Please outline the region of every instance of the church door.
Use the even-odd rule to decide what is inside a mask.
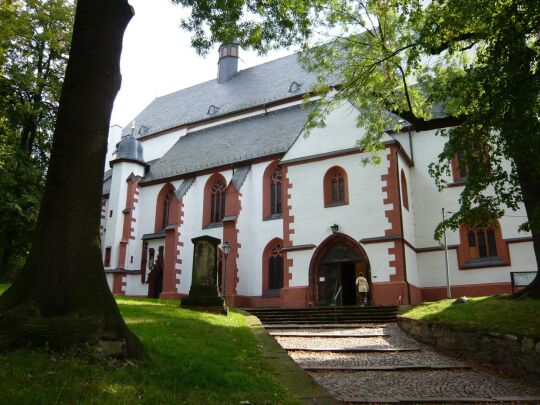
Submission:
[[[360,245],[356,245],[356,241],[351,241],[344,235],[336,235],[331,239],[322,244],[321,249],[315,256],[312,269],[314,277],[310,279],[316,284],[311,284],[317,289],[313,292],[316,296],[311,295],[319,306],[335,305],[339,306],[344,305],[355,305],[360,304],[356,286],[356,278],[361,272],[368,278],[369,265],[364,252]]]
[[[160,246],[158,256],[156,260],[148,277],[148,298],[159,298],[160,295],[163,289],[163,246]]]

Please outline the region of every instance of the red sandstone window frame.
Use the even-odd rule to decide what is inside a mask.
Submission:
[[[266,246],[263,252],[262,259],[262,294],[268,296],[279,296],[279,291],[284,287],[284,261],[283,240],[279,238],[273,238]],[[281,277],[276,277],[276,274],[271,274],[277,271],[281,271]],[[272,282],[279,284],[277,285],[272,285]],[[277,267],[271,268],[277,265]]]
[[[473,227],[461,225],[459,229],[460,240],[460,244],[458,248],[458,260],[459,268],[463,270],[470,269],[490,267],[510,266],[511,264],[508,243],[503,239],[500,224],[497,222],[491,225],[482,227]]]
[[[453,158],[451,162],[451,168],[452,176],[454,184],[459,185],[463,185],[467,180],[468,174],[468,170],[467,166],[464,162],[464,151],[459,151]]]
[[[409,209],[408,188],[407,184],[407,180],[404,172],[402,168],[401,170],[400,176],[401,182],[402,203],[402,204],[404,208],[408,211]]]
[[[225,215],[226,205],[226,199],[227,183],[224,177],[219,173],[214,173],[207,181],[205,185],[204,192],[203,215],[203,228],[222,226],[222,220]]]
[[[171,183],[167,183],[162,188],[158,194],[156,202],[155,219],[155,232],[159,232],[166,228],[167,226],[176,224],[178,207],[179,205],[175,195],[176,190]]]
[[[323,181],[324,203],[325,207],[331,207],[349,204],[348,181],[347,173],[341,166],[332,166],[325,174]]]
[[[263,220],[277,219],[282,218],[283,212],[283,171],[278,161],[274,161],[266,168],[263,174]]]

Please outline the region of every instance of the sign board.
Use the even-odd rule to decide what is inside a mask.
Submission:
[[[512,285],[518,287],[522,287],[526,286],[531,283],[536,276],[537,272],[511,272],[512,281]]]
[[[325,277],[319,277],[319,282],[324,282],[325,281]]]

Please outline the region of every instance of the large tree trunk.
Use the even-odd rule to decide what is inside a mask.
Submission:
[[[0,346],[47,343],[61,348],[67,345],[86,343],[96,344],[100,340],[119,340],[125,342],[128,357],[145,358],[145,352],[139,340],[126,326],[107,284],[101,257],[99,231],[101,188],[109,122],[114,99],[119,89],[121,81],[119,65],[124,31],[133,15],[133,10],[126,0],[78,0],[71,51],[61,96],[45,190],[32,247],[25,267],[13,285],[0,299]]]
[[[0,237],[0,283],[4,283],[8,282],[9,276],[9,264],[13,255],[13,248],[12,243],[13,239],[9,230],[5,234],[3,238]]]
[[[523,199],[528,218],[532,228],[531,232],[533,240],[533,247],[536,259],[537,274],[534,280],[526,287],[522,290],[513,295],[516,298],[527,298],[540,299],[540,270],[540,242],[540,233],[537,227],[538,226],[540,211],[540,180],[533,166],[521,161],[517,158],[515,161],[523,197]]]

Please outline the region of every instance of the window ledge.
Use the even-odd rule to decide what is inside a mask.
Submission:
[[[280,294],[281,290],[279,289],[271,289],[273,290],[268,290],[264,292],[263,293],[261,296],[263,298],[267,298],[280,297]]]
[[[326,204],[325,203],[325,208],[332,207],[347,205],[349,204],[348,201],[343,201],[341,202],[333,202]]]
[[[457,179],[452,183],[448,183],[447,186],[448,188],[459,187],[463,187],[465,186],[467,182],[467,178],[465,177],[466,178],[461,178]]]
[[[273,214],[269,216],[268,216],[262,220],[265,221],[276,220],[284,218],[282,214]]]
[[[223,227],[223,223],[221,222],[217,222],[219,223],[211,223],[204,226],[203,229],[207,229]]]
[[[469,269],[473,269],[489,267],[497,267],[510,265],[499,257],[487,257],[485,258],[481,258],[471,259],[463,265],[462,269],[466,270]]]

